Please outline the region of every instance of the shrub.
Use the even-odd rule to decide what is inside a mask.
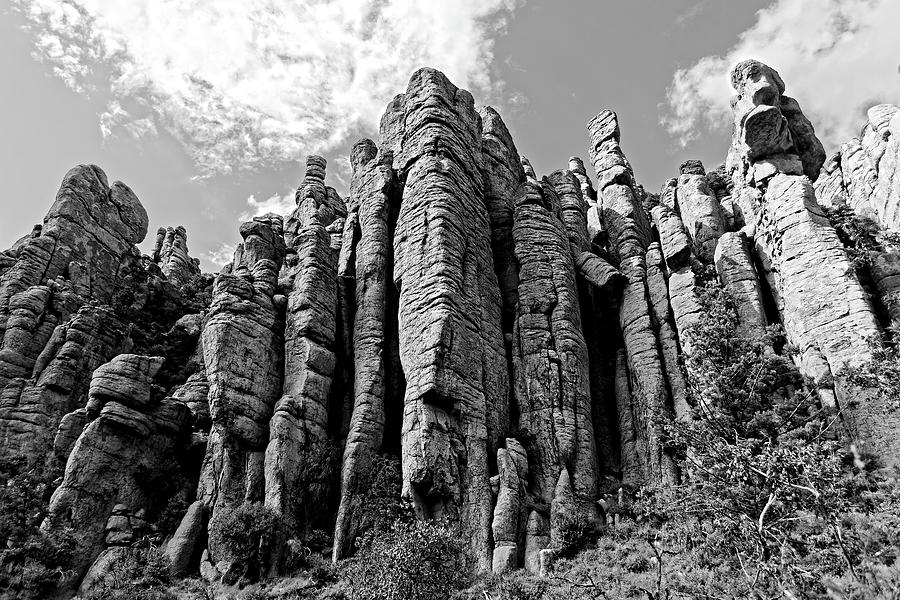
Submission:
[[[595,526],[582,515],[567,515],[561,518],[558,525],[559,529],[559,533],[558,548],[556,548],[556,556],[562,558],[568,558],[573,556],[585,549],[588,545],[596,539],[597,535]]]
[[[157,548],[151,545],[144,545],[127,549],[112,563],[107,571],[87,594],[83,596],[83,600],[176,600],[177,596],[169,590],[170,577],[167,560]]]
[[[243,568],[243,572],[239,575],[251,580],[257,579],[265,573],[265,567],[268,556],[268,549],[273,542],[277,525],[277,516],[260,502],[256,503],[244,503],[235,507],[226,507],[219,510],[211,521],[209,529],[210,547],[215,547],[226,553],[229,560]]]
[[[387,455],[376,455],[373,460],[371,482],[366,492],[364,502],[367,516],[371,521],[370,526],[377,530],[386,531],[390,529],[395,521],[399,519],[408,520],[412,517],[410,507],[405,505],[401,500],[403,480],[401,463],[398,457]]]
[[[52,460],[31,462],[28,457],[45,456],[45,449],[33,448],[24,450],[21,455],[0,459],[0,549],[0,589],[5,590],[4,598],[29,598],[49,596],[68,577],[72,575],[73,553],[75,549],[74,532],[65,528],[43,531],[39,527],[47,515],[47,508],[51,494],[55,488],[58,470]]]
[[[668,433],[684,450],[685,485],[671,490],[642,490],[635,510],[647,522],[661,522],[655,538],[660,547],[673,549],[670,562],[694,556],[679,582],[671,582],[671,589],[689,592],[719,590],[723,580],[739,587],[746,596],[781,594],[793,598],[822,597],[847,576],[872,595],[878,592],[864,581],[869,577],[878,577],[896,554],[896,543],[879,533],[897,526],[895,494],[896,485],[881,474],[856,470],[851,456],[846,453],[835,424],[839,416],[816,405],[816,395],[789,360],[772,352],[772,340],[740,340],[736,334],[737,317],[727,296],[715,286],[706,287],[701,297],[707,311],[692,332],[692,352],[686,361],[698,410],[695,422],[668,424]]]
[[[463,545],[456,532],[447,527],[424,521],[408,521],[397,519],[390,530],[381,532],[371,531],[362,541],[361,547],[365,549],[351,562],[348,571],[351,589],[350,597],[354,600],[445,600],[455,590],[460,588],[465,581],[467,569],[463,562]]]

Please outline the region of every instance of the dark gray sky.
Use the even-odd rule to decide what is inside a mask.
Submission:
[[[893,0],[671,0],[663,1],[459,0],[443,3],[408,0],[250,0],[162,3],[151,0],[15,0],[0,9],[0,177],[4,181],[0,247],[5,248],[43,218],[68,167],[93,162],[134,189],[150,213],[151,227],[185,224],[192,254],[201,258],[205,270],[216,270],[238,238],[239,220],[273,207],[286,213],[307,152],[329,157],[329,182],[340,190],[346,187],[346,156],[352,143],[362,135],[376,136],[379,113],[418,65],[441,68],[459,85],[472,90],[477,102],[498,107],[521,150],[542,174],[564,166],[570,154],[587,157],[586,121],[603,107],[619,112],[624,146],[641,183],[655,191],[685,158],[701,158],[710,168],[723,160],[728,143],[728,70],[735,61],[756,55],[779,70],[831,149],[863,125],[865,108],[878,102],[900,102],[900,43],[893,28],[900,20],[900,3]]]

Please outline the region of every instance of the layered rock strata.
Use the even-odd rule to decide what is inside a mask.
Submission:
[[[47,527],[70,526],[77,532],[78,567],[85,570],[106,546],[121,545],[127,537],[134,538],[136,525],[123,518],[123,514],[141,514],[158,507],[157,490],[180,469],[179,456],[185,435],[190,429],[190,412],[186,405],[174,399],[162,399],[152,383],[163,362],[163,358],[126,354],[120,354],[94,371],[85,413],[86,423],[69,455],[62,483],[54,493],[49,506]]]

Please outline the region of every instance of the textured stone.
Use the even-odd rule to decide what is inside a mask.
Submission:
[[[868,111],[868,118],[859,137],[853,138],[842,145],[840,151],[825,164],[822,177],[816,183],[816,193],[821,205],[829,207],[847,205],[860,215],[870,217],[885,227],[895,229],[900,227],[900,107],[888,104],[872,106]]]
[[[271,552],[277,564],[287,538],[298,536],[304,523],[296,507],[319,505],[327,501],[332,481],[311,481],[312,470],[305,465],[328,441],[329,407],[336,368],[338,295],[337,272],[338,253],[332,246],[332,238],[327,228],[341,216],[327,194],[311,194],[303,199],[288,221],[290,227],[300,227],[289,234],[296,263],[289,269],[292,286],[288,294],[284,330],[284,376],[282,392],[269,422],[269,438],[265,456],[265,505],[280,516],[278,544]],[[308,162],[305,184],[311,188],[316,180],[324,180],[324,161]],[[279,351],[277,339],[273,339],[276,357]]]
[[[220,510],[247,501],[262,501],[264,478],[263,460],[273,408],[281,392],[284,344],[282,339],[284,298],[275,294],[279,271],[285,252],[284,239],[276,232],[281,220],[273,228],[273,219],[258,218],[241,226],[243,249],[231,273],[220,273],[216,278],[207,322],[202,334],[203,353],[209,385],[209,407],[212,426],[198,488],[198,497],[210,511],[210,530],[215,531],[219,524],[216,518]],[[215,564],[231,560],[228,549],[219,547],[212,542],[220,537],[210,535],[209,555]]]
[[[93,370],[127,347],[128,328],[109,308],[88,305],[81,308],[64,323],[55,328],[34,363],[28,379],[14,379],[7,384],[0,402],[0,433],[8,451],[21,451],[33,444],[47,443],[54,434],[63,416],[83,406]]]
[[[725,228],[720,206],[706,179],[705,174],[689,173],[682,173],[677,180],[677,204],[684,228],[693,241],[694,251],[699,258],[706,262],[712,262],[717,240],[725,232]]]
[[[668,269],[677,270],[689,264],[692,254],[690,238],[685,234],[683,223],[677,213],[666,205],[661,204],[656,206],[650,211],[659,235],[661,247]],[[668,188],[674,191],[675,187]]]
[[[353,324],[353,379],[351,415],[341,471],[341,497],[335,528],[333,557],[336,561],[347,552],[362,521],[362,497],[371,484],[372,461],[383,445],[386,417],[386,395],[397,396],[403,393],[389,375],[393,349],[387,340],[396,328],[395,316],[389,315],[389,307],[393,306],[391,285],[393,268],[390,216],[396,207],[397,182],[391,167],[392,155],[389,151],[378,154],[375,143],[365,139],[355,146],[351,159],[353,174],[351,185],[350,204],[358,210],[358,229],[353,238],[358,240],[354,246],[355,302],[356,312]]]
[[[857,279],[840,241],[818,202],[809,177],[788,172],[771,176],[758,190],[760,200],[755,207],[754,236],[755,250],[782,320],[789,342],[799,349],[801,369],[816,381],[835,379],[838,404],[852,400],[842,413],[851,435],[890,462],[900,458],[900,441],[892,432],[899,423],[870,391],[856,388],[840,376],[844,367],[860,365],[872,357],[871,341],[879,338],[879,328],[865,292]],[[799,109],[794,101],[783,98],[784,84],[774,71],[755,61],[746,61],[736,66],[732,73],[732,81],[738,95],[733,101],[736,125],[729,161],[736,187],[749,187],[747,171],[758,158],[775,153],[762,146],[754,148],[745,143],[748,138],[742,114],[760,108],[783,107],[788,114]],[[796,137],[806,136],[806,140],[785,151],[800,156],[807,174],[819,157],[811,125]],[[841,168],[847,170],[856,161],[867,174],[872,172],[863,155],[857,161],[858,151],[846,155],[842,151]],[[846,188],[851,208],[862,206],[867,193]],[[830,190],[829,204],[837,204],[835,184],[830,180],[819,188]],[[871,187],[868,176],[860,177],[865,188]],[[869,147],[878,146],[869,135]],[[795,122],[802,117],[795,114],[791,118]]]
[[[399,352],[406,380],[402,437],[404,492],[421,515],[459,524],[480,570],[491,569],[490,523],[492,516],[487,455],[497,444],[508,419],[508,380],[501,324],[501,300],[492,258],[490,222],[484,192],[481,125],[472,97],[432,69],[421,69],[412,76],[406,93],[391,104],[389,111],[402,111],[402,135],[383,130],[382,138],[402,137],[399,150],[395,149],[395,164],[405,182],[394,242],[394,282],[400,290],[399,313]],[[394,123],[387,115],[381,123]]]
[[[732,102],[735,127],[732,147],[736,155],[748,162],[772,155],[795,154],[802,163],[803,173],[813,181],[817,178],[826,157],[823,146],[816,136],[812,125],[802,112],[797,101],[784,95],[785,85],[778,73],[770,67],[756,60],[744,60],[732,69],[731,80],[737,95]]]
[[[201,501],[195,501],[190,506],[174,534],[165,544],[164,552],[169,562],[169,569],[173,576],[182,576],[189,573],[199,542],[203,533],[205,524],[205,507]]]
[[[46,524],[51,527],[69,526],[77,531],[78,560],[76,569],[86,569],[102,550],[105,543],[126,543],[134,534],[134,526],[123,521],[128,511],[152,506],[154,487],[177,472],[179,444],[190,423],[189,410],[183,404],[167,400],[151,402],[142,401],[151,394],[153,376],[160,365],[160,358],[122,354],[99,369],[100,384],[93,386],[88,404],[90,421],[80,434],[68,458],[62,483],[52,496]],[[127,401],[126,394],[134,394],[135,398]],[[117,534],[107,538],[107,529]]]
[[[548,517],[544,516],[533,510],[530,513],[526,525],[526,543],[524,559],[524,565],[526,570],[530,573],[535,575],[539,574],[541,566],[540,553],[550,545],[550,538],[549,521]]]
[[[516,147],[506,126],[497,111],[490,107],[482,107],[479,112],[482,119],[482,146],[485,200],[491,224],[491,242],[494,265],[503,303],[504,331],[510,332],[517,298],[517,266],[514,255],[512,235],[514,194],[519,185],[526,179]]]
[[[174,284],[179,287],[188,284],[200,275],[199,260],[190,257],[187,246],[187,234],[183,225],[175,228],[159,228],[152,257],[153,261],[159,265],[163,274]]]
[[[520,428],[529,432],[531,464],[531,492],[548,504],[554,500],[554,490],[561,470],[571,465],[575,494],[569,512],[588,511],[596,492],[598,472],[590,398],[587,348],[581,326],[581,314],[569,239],[560,215],[559,197],[547,179],[539,186],[532,182],[524,183],[517,197],[513,235],[519,269],[519,299],[513,346],[514,397],[516,402]],[[585,517],[593,517],[589,512],[582,512]]]
[[[0,254],[0,452],[50,453],[66,468],[43,527],[74,526],[78,532],[76,578],[91,567],[83,589],[95,588],[119,553],[154,530],[150,523],[174,497],[189,507],[174,535],[163,541],[172,573],[235,584],[249,568],[222,540],[223,512],[247,502],[264,502],[279,526],[263,549],[261,576],[279,573],[290,548],[310,543],[309,534],[334,526],[333,560],[353,554],[356,540],[376,523],[370,493],[383,460],[401,459],[403,501],[409,501],[417,517],[453,527],[476,571],[500,573],[521,567],[546,577],[568,542],[567,528],[573,520],[600,525],[625,504],[623,487],[677,485],[680,475],[663,428],[666,420],[691,418],[689,378],[680,365],[693,350],[692,330],[703,315],[698,292],[715,267],[723,287],[737,303],[740,336],[759,340],[770,320],[783,325],[801,371],[814,381],[821,406],[839,408],[856,440],[888,460],[900,456],[900,419],[869,390],[852,387],[841,371],[873,356],[867,340],[883,333],[823,207],[848,207],[889,227],[899,218],[900,110],[890,104],[872,107],[862,132],[827,163],[813,129],[775,71],[753,60],[735,67],[734,135],[725,165],[708,172],[698,160],[687,160],[657,195],[644,192],[622,150],[616,113],[604,110],[587,124],[596,188],[577,157],[542,179],[521,155],[500,115],[432,69],[417,70],[404,93],[390,101],[381,120],[381,141],[360,140],[351,151],[347,202],[325,181],[326,159],[310,154],[290,216],[267,214],[242,225],[233,261],[214,278],[200,273],[181,227],[160,228],[150,256],[141,257],[135,246],[146,234],[148,218],[131,192],[91,166],[71,170],[46,221]],[[892,324],[900,325],[900,260],[894,252],[874,253],[869,275]]]
[[[493,572],[498,573],[519,567],[518,559],[524,548],[519,548],[525,533],[525,487],[527,483],[528,467],[524,449],[513,439],[506,439],[508,448],[502,448],[497,450],[497,464],[499,480],[499,488],[492,523],[492,532],[495,545],[492,568]],[[516,454],[521,457],[517,465]]]
[[[662,252],[658,243],[654,242],[647,249],[647,277],[648,293],[651,305],[653,321],[656,325],[661,355],[666,374],[674,413],[677,418],[685,419],[690,416],[690,408],[687,398],[687,386],[679,364],[679,343],[675,325],[670,315],[669,295]]]
[[[723,287],[733,300],[739,316],[738,335],[750,340],[762,340],[767,322],[760,285],[749,249],[749,245],[744,234],[740,232],[727,232],[720,237],[715,254],[716,269]]]
[[[588,126],[592,145],[592,160],[598,176],[599,195],[605,229],[609,233],[611,259],[628,281],[624,289],[619,309],[619,324],[625,344],[628,365],[630,393],[626,394],[617,387],[617,403],[628,404],[636,440],[643,448],[639,452],[646,461],[638,478],[661,483],[675,483],[678,476],[674,461],[664,450],[659,418],[665,418],[672,405],[657,338],[651,320],[647,283],[646,249],[651,240],[650,224],[637,196],[630,166],[618,146],[619,130],[616,114],[611,111],[603,111],[591,120]],[[636,478],[634,473],[625,473],[625,445],[629,442],[623,433],[623,477]],[[623,418],[626,407],[619,404],[619,419]]]

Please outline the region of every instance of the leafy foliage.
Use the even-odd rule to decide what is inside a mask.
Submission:
[[[277,523],[277,516],[261,503],[245,503],[232,508],[226,507],[219,510],[214,517],[215,525],[210,527],[210,545],[224,549],[232,560],[243,567],[242,577],[252,580],[259,578],[265,571],[265,562],[268,557],[268,549],[273,542]]]
[[[41,450],[23,452],[22,456],[0,459],[0,549],[0,594],[2,598],[32,598],[50,595],[70,575],[73,563],[72,556],[75,548],[74,533],[66,528],[45,532],[39,528],[47,514],[46,510],[58,473],[51,461],[33,463],[27,458],[46,454]]]
[[[145,544],[140,546],[125,549],[109,567],[94,587],[84,596],[82,600],[174,600],[178,597],[166,587],[170,582],[167,559],[153,545]]]
[[[828,593],[841,598],[854,586],[862,586],[874,598],[888,587],[900,586],[900,571],[882,580],[897,556],[897,542],[884,536],[900,524],[885,493],[897,486],[883,474],[860,471],[840,440],[839,415],[817,405],[815,390],[805,383],[790,361],[773,353],[771,340],[743,340],[736,337],[737,316],[724,292],[713,286],[702,293],[706,314],[692,333],[692,353],[687,362],[699,415],[694,422],[669,424],[669,435],[684,448],[686,484],[673,490],[644,490],[636,509],[646,521],[664,523],[654,542],[665,548],[677,548],[676,557],[699,553],[695,560],[717,574],[718,581],[708,579],[703,590],[727,580],[739,585],[746,597],[771,597],[777,593],[790,598],[820,597]],[[692,588],[676,585],[673,589],[686,593]],[[687,546],[677,540],[693,540]]]
[[[463,545],[456,532],[450,528],[430,522],[397,519],[387,531],[372,530],[361,540],[362,552],[352,562],[348,574],[351,584],[350,598],[354,600],[443,600],[465,583],[467,568],[463,563]]]
[[[847,251],[853,265],[858,270],[867,268],[871,263],[872,253],[900,247],[900,234],[882,228],[875,220],[858,214],[851,208],[847,206],[834,207],[827,210],[827,215]]]
[[[634,519],[626,519],[599,538],[596,546],[556,562],[550,578],[541,581],[519,571],[486,580],[459,596],[471,600],[626,598],[657,600],[665,598],[784,598],[881,599],[900,598],[900,491],[893,473],[864,470],[866,464],[847,450],[839,432],[840,415],[818,406],[816,390],[801,377],[788,357],[776,353],[779,331],[774,328],[764,340],[741,339],[737,332],[737,315],[731,300],[715,284],[707,284],[701,294],[705,314],[692,333],[692,354],[686,361],[696,413],[693,422],[665,422],[667,433],[680,452],[685,483],[674,488],[637,490],[632,507]],[[878,385],[890,384],[899,371],[895,354],[889,353],[875,372]]]

